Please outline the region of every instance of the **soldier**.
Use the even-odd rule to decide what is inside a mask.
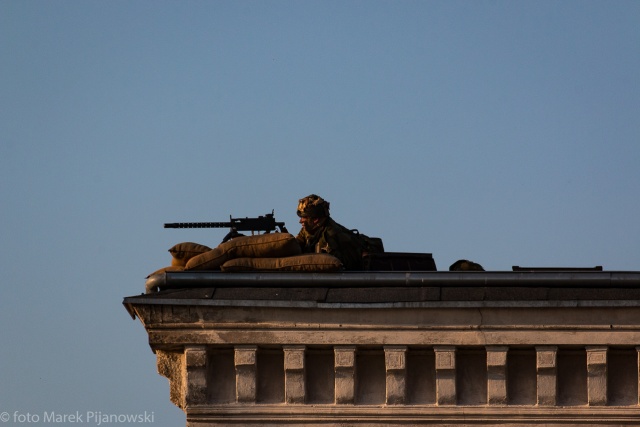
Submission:
[[[297,211],[302,228],[296,237],[304,253],[328,253],[338,258],[346,270],[362,270],[362,249],[354,237],[354,233],[347,229],[330,218],[329,209],[329,203],[317,195],[313,194],[299,200]]]

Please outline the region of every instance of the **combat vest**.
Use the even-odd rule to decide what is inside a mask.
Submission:
[[[358,232],[358,230],[351,230],[339,224],[329,217],[320,230],[311,235],[302,230],[298,236],[304,251],[309,252],[323,253],[328,253],[339,258],[346,270],[363,270],[363,262],[362,258],[364,253],[380,253],[384,252],[383,243],[380,238],[370,237]]]

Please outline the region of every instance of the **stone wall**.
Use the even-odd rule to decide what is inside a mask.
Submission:
[[[395,295],[391,289],[357,289],[348,301],[326,302],[318,289],[306,289],[297,293],[289,289],[210,289],[180,290],[124,299],[128,310],[142,321],[149,334],[149,341],[158,358],[158,371],[169,379],[170,399],[187,413],[187,426],[267,425],[380,426],[435,425],[567,426],[574,425],[611,426],[640,424],[639,385],[640,316],[635,292],[615,291],[620,297],[593,299],[594,289],[572,290],[574,298],[510,299],[505,295],[523,295],[523,289],[503,289],[503,298],[471,299],[469,290],[459,289],[457,300],[437,301],[382,301],[380,295]],[[366,292],[378,295],[375,302],[364,302],[352,296]]]

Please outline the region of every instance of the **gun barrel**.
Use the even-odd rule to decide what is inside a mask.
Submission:
[[[183,223],[165,223],[163,228],[228,228],[233,227],[233,224],[229,222],[185,222]]]
[[[163,228],[229,228],[236,232],[245,231],[257,232],[262,231],[267,233],[276,230],[276,226],[282,231],[287,233],[284,222],[276,222],[272,211],[272,213],[254,218],[247,217],[245,218],[234,218],[230,217],[230,222],[192,222],[170,223],[165,223]]]

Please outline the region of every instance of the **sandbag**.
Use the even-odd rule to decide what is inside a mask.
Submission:
[[[188,261],[186,265],[186,270],[219,270],[221,265],[225,263],[229,258],[228,253],[219,248],[215,248],[200,255],[195,256]]]
[[[251,258],[284,257],[292,256],[301,254],[301,248],[294,236],[289,233],[269,233],[260,235],[238,237],[221,244],[212,250],[193,257],[186,263],[186,269],[191,270],[218,270],[227,261],[233,259],[246,257]]]
[[[294,256],[277,258],[238,258],[225,262],[221,267],[222,272],[272,271],[292,271],[315,272],[334,272],[342,270],[343,266],[339,259],[329,254],[307,254]]]
[[[172,256],[172,266],[180,266],[184,267],[189,260],[195,256],[202,254],[211,250],[211,248],[207,246],[191,242],[184,242],[177,244],[168,250]]]
[[[461,259],[452,264],[449,268],[449,271],[485,271],[483,267],[479,264],[465,259]]]
[[[185,268],[181,266],[169,266],[157,270],[147,276],[147,278],[148,278],[154,275],[159,274],[166,272],[177,271],[184,271]]]

